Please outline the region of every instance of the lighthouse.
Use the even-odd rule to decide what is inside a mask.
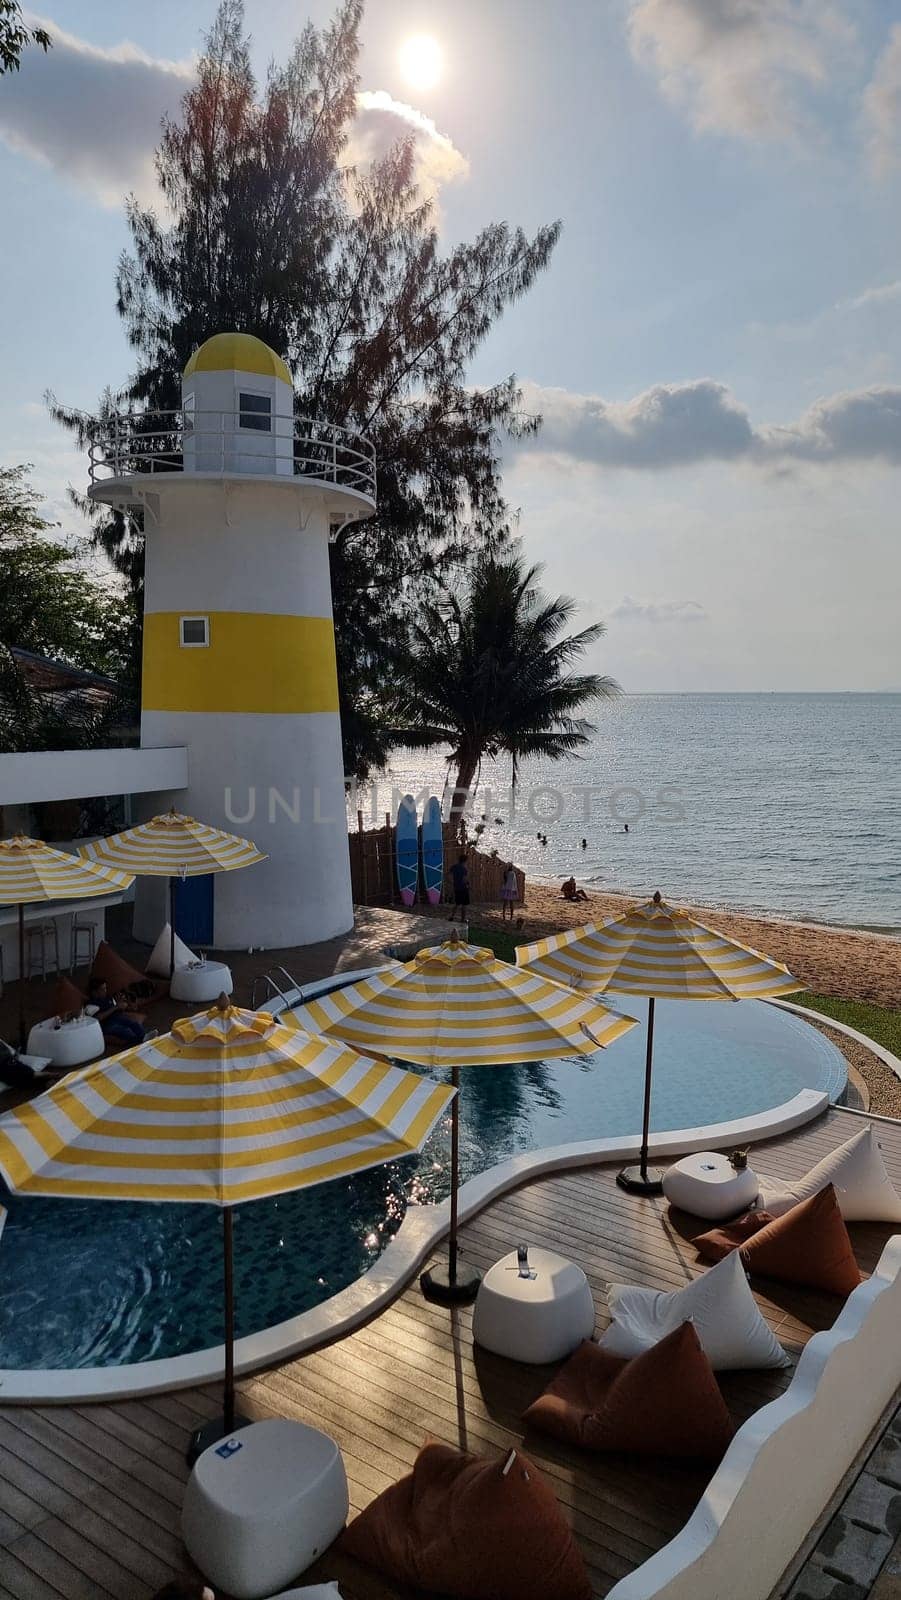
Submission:
[[[127,511],[141,506],[146,536],[141,725],[142,747],[186,747],[189,787],[163,799],[203,821],[251,837],[269,859],[251,872],[218,875],[209,888],[214,897],[211,942],[220,948],[281,947],[318,941],[346,932],[353,924],[328,546],[340,526],[375,512],[375,460],[369,440],[326,422],[296,418],[291,374],[281,356],[247,333],[219,333],[194,352],[183,373],[180,411],[113,417],[96,432],[91,451],[91,497]],[[145,879],[136,902],[135,930],[139,937],[155,938],[163,918],[158,886]]]

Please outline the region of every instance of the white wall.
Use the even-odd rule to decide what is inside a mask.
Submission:
[[[54,751],[0,755],[0,806],[93,797],[181,790],[188,783],[188,754],[185,748],[173,747],[168,740],[165,746],[153,749],[126,749]]]
[[[328,523],[323,492],[269,483],[219,483],[191,480],[187,475],[161,495],[160,526],[147,526],[145,612],[203,613],[218,610],[313,616],[332,616],[328,546]]]
[[[213,372],[196,371],[182,382],[183,403],[189,394],[194,396],[194,430],[184,436],[184,468],[186,472],[201,471],[294,475],[293,439],[294,435],[293,388],[276,376],[226,370]],[[271,431],[239,427],[239,397],[241,392],[268,396],[271,402]]]
[[[219,949],[245,949],[251,944],[271,949],[320,941],[350,930],[353,919],[339,717],[334,713],[290,715],[143,712],[142,737],[149,741],[158,736],[185,742],[191,750],[191,777],[188,791],[176,797],[181,810],[253,841],[270,859],[249,868],[215,877],[214,943]],[[165,918],[160,892],[140,883],[136,895],[135,936],[153,942]]]

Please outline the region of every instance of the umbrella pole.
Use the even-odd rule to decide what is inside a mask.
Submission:
[[[233,1272],[233,1219],[231,1207],[226,1207],[223,1217],[224,1272],[224,1334],[225,1356],[224,1393],[224,1431],[230,1434],[234,1427],[235,1413],[234,1349],[234,1295]]]
[[[475,1268],[460,1263],[458,1249],[459,1132],[459,1067],[455,1064],[452,1069],[452,1084],[456,1091],[451,1110],[451,1171],[450,1222],[447,1266],[438,1265],[424,1272],[420,1278],[421,1291],[427,1300],[444,1305],[471,1303],[475,1299],[482,1276]]]
[[[25,986],[26,982],[25,959],[24,904],[20,902],[18,908],[18,964],[19,986],[19,1047],[23,1052],[26,1047],[25,1016]]]
[[[176,880],[175,876],[170,876],[169,883],[169,903],[170,943],[170,984],[175,971],[175,936]]]
[[[655,999],[649,996],[643,1114],[642,1139],[638,1166],[625,1167],[617,1176],[617,1184],[628,1192],[649,1195],[662,1194],[662,1172],[658,1169],[648,1167],[653,1050]]]
[[[223,1214],[223,1291],[225,1369],[224,1374],[223,1415],[211,1421],[193,1433],[187,1452],[187,1462],[190,1467],[206,1449],[216,1445],[227,1456],[241,1447],[231,1437],[239,1430],[250,1425],[251,1420],[235,1412],[234,1347],[233,1211],[231,1207],[224,1207]]]
[[[455,1287],[457,1283],[458,1251],[458,1198],[459,1176],[459,1069],[455,1066],[452,1073],[452,1084],[458,1091],[452,1106],[451,1157],[450,1229],[449,1238],[448,1276],[450,1287]]]

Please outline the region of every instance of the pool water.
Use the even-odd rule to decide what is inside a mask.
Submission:
[[[221,1342],[221,1216],[213,1207],[28,1199],[4,1195],[8,1216],[0,1242],[0,1368],[114,1365],[193,1352]],[[410,1203],[441,1200],[448,1194],[449,1116],[437,1127],[419,1156],[283,1198],[246,1205],[234,1213],[237,1334],[256,1332],[322,1302],[366,1272],[396,1232]],[[652,1127],[661,1130],[710,1124],[763,1112],[789,1100],[803,1088],[826,1090],[835,1101],[846,1087],[846,1060],[825,1036],[795,1016],[758,1002],[710,1004],[656,1002]],[[461,1093],[461,1170],[464,1181],[514,1154],[572,1141],[624,1135],[641,1128],[646,1002],[608,997],[609,1003],[640,1018],[643,1024],[593,1057],[463,1071]]]

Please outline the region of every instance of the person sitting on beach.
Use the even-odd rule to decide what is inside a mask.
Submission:
[[[507,919],[508,911],[511,924],[513,920],[513,907],[518,897],[518,885],[516,873],[513,863],[509,861],[505,867],[501,891],[502,909],[502,922]]]
[[[453,922],[456,918],[457,911],[460,910],[460,922],[464,922],[464,913],[470,902],[470,897],[467,856],[464,850],[459,856],[457,863],[450,869],[454,895],[454,907],[449,920]]]
[[[123,995],[110,997],[106,980],[92,979],[89,986],[89,1003],[96,1007],[96,1019],[100,1024],[104,1037],[126,1045],[137,1045],[145,1040],[145,1018],[143,1014],[126,1011],[122,1005]]]
[[[563,882],[561,891],[563,896],[568,902],[587,901],[589,897],[585,891],[577,887],[575,878],[572,876]]]

